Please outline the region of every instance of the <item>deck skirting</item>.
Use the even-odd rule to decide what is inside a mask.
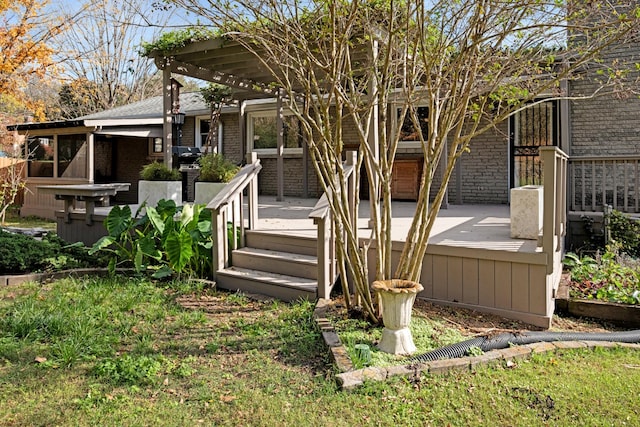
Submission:
[[[560,259],[554,261],[554,272],[547,275],[547,255],[542,252],[518,252],[503,250],[471,248],[431,244],[424,258],[420,282],[425,289],[417,296],[434,303],[471,309],[525,322],[543,328],[550,328],[554,309],[554,290],[558,287],[561,269]],[[369,275],[375,275],[375,242],[369,251]],[[392,264],[396,267],[402,248],[402,242],[394,242]]]

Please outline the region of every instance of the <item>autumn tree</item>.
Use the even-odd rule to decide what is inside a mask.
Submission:
[[[29,80],[33,78],[43,78],[54,62],[52,58],[53,51],[51,40],[63,30],[68,21],[59,20],[44,11],[49,0],[15,0],[13,1],[0,1],[0,61],[0,96],[4,98],[4,102],[10,104],[19,104],[32,111],[36,117],[41,119],[45,116],[42,107],[38,102],[27,97],[23,91]]]
[[[473,146],[474,139],[543,97],[556,100],[568,96],[563,81],[583,77],[586,70],[600,69],[601,85],[596,92],[617,87],[612,84],[624,65],[604,64],[598,59],[603,50],[637,35],[639,15],[635,1],[566,2],[553,0],[436,0],[370,1],[352,0],[310,1],[288,0],[233,0],[227,1],[173,0],[177,4],[205,19],[225,37],[241,43],[272,76],[272,86],[281,89],[288,109],[299,118],[308,136],[308,146],[335,220],[339,264],[343,280],[350,278],[366,314],[376,319],[367,266],[368,246],[361,247],[356,224],[346,199],[343,128],[348,125],[357,132],[359,141],[358,162],[365,165],[371,199],[381,203],[372,203],[372,240],[378,243],[375,248],[376,280],[396,278],[418,281],[430,235],[456,161]],[[422,176],[417,207],[397,268],[392,269],[391,256],[392,229],[391,180],[392,167],[401,137],[401,129],[392,126],[396,113],[399,124],[407,118],[413,126],[422,151]],[[440,165],[444,171],[440,184],[434,188],[436,169]]]

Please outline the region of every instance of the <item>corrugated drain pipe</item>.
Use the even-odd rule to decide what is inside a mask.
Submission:
[[[640,343],[640,330],[630,330],[632,331],[597,333],[559,332],[546,332],[505,333],[492,337],[479,337],[443,347],[408,359],[409,362],[424,362],[445,359],[462,357],[468,354],[469,350],[473,347],[479,347],[484,353],[491,350],[507,348],[511,345],[524,345],[539,342],[570,341],[606,341],[628,343]]]

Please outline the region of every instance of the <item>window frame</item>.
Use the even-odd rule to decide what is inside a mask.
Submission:
[[[248,153],[254,152],[260,155],[277,155],[277,148],[264,148],[258,149],[254,148],[254,118],[267,118],[272,117],[277,120],[277,112],[275,108],[271,109],[263,109],[247,111],[246,128],[246,148]],[[290,148],[284,147],[283,154],[303,154],[303,147]],[[292,112],[287,109],[284,109],[283,116],[295,116]]]
[[[392,104],[392,108],[393,114],[391,115],[393,132],[396,133],[400,124],[399,121],[399,114],[403,107],[404,106],[397,104]],[[413,140],[404,141],[404,140],[398,141],[398,149],[415,149],[417,148],[422,149],[422,145],[421,141],[417,140],[413,141]],[[425,104],[419,104],[414,107],[417,108],[430,108]],[[404,119],[410,119],[407,114]]]

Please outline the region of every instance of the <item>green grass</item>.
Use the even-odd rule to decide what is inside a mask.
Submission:
[[[4,224],[0,224],[1,225],[6,227],[29,228],[42,228],[49,231],[56,231],[57,225],[55,221],[45,219],[36,217],[20,217],[15,211],[9,210],[7,213]]]
[[[380,383],[371,382],[353,391],[340,391],[336,386],[327,352],[312,319],[312,303],[255,302],[241,295],[216,292],[182,283],[158,285],[142,279],[118,278],[108,279],[64,280],[42,286],[33,284],[0,288],[0,425],[19,426],[71,425],[78,426],[139,426],[230,425],[270,426],[437,425],[470,426],[502,425],[519,426],[554,425],[640,425],[640,388],[640,351],[624,349],[574,350],[536,356],[508,368],[500,365],[482,368],[474,373],[456,373],[444,376],[425,376],[415,382],[399,378]]]

